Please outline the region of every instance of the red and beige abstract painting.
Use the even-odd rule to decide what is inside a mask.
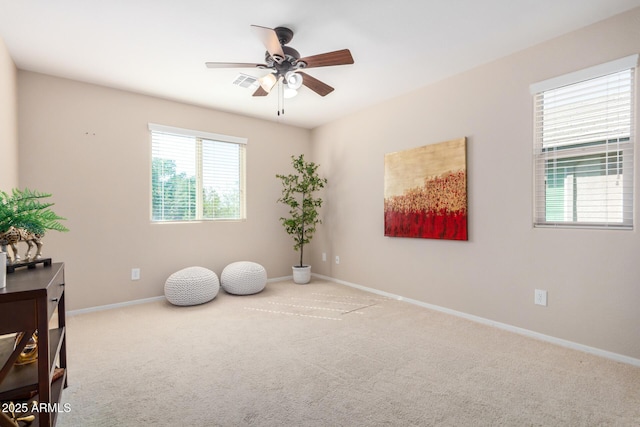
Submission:
[[[467,231],[466,141],[466,137],[385,155],[384,222],[385,236],[424,238],[454,240],[468,240]]]

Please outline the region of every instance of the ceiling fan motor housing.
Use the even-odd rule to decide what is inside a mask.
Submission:
[[[285,58],[279,62],[274,59],[268,51],[265,52],[265,60],[267,64],[268,68],[272,68],[276,70],[277,74],[281,75],[285,75],[287,72],[301,68],[303,68],[306,64],[303,62],[298,62],[300,56],[299,52],[295,49],[289,46],[282,46],[283,53],[285,54]]]

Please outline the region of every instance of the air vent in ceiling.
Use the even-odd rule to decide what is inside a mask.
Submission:
[[[236,78],[233,84],[245,88],[257,88],[259,85],[257,78],[252,76],[241,73],[236,77]]]

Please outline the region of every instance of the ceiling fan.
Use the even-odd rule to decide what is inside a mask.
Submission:
[[[274,29],[254,25],[250,26],[267,49],[264,64],[252,63],[240,63],[206,62],[205,65],[209,68],[255,68],[272,70],[269,74],[258,79],[260,86],[253,94],[253,96],[266,96],[281,79],[288,89],[296,90],[303,85],[320,95],[325,96],[335,89],[301,70],[310,68],[319,67],[353,64],[354,60],[349,50],[345,49],[301,58],[298,51],[287,45],[295,35],[291,29],[284,27],[278,27]]]

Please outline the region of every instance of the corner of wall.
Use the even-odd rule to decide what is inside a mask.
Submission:
[[[0,99],[0,156],[3,160],[3,165],[0,169],[0,189],[5,191],[18,186],[18,145],[17,102],[17,69],[3,40],[0,36],[0,91],[3,95]]]

